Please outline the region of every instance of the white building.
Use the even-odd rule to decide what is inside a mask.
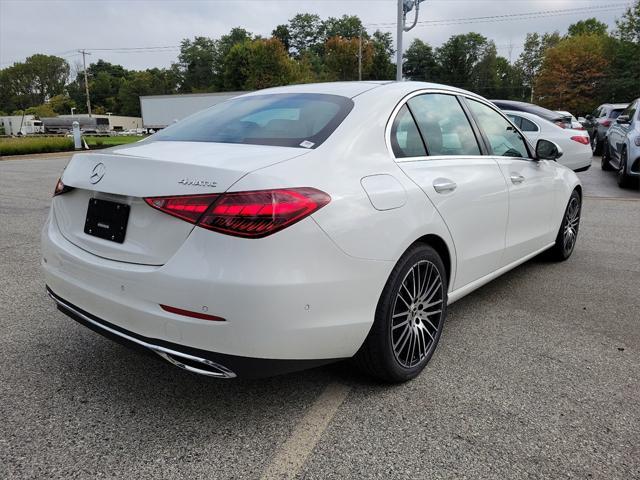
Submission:
[[[201,110],[217,104],[247,92],[218,92],[217,93],[185,94],[144,96],[140,97],[143,127],[156,129],[165,127],[176,121]]]
[[[44,133],[44,128],[40,120],[36,120],[34,115],[17,115],[15,116],[6,116],[0,117],[0,123],[4,128],[5,135],[23,135],[37,133]]]
[[[97,118],[107,118],[109,121],[109,130],[113,131],[134,130],[143,128],[142,117],[135,117],[99,114],[92,114],[92,117]],[[88,117],[88,114],[77,114],[73,115],[59,115],[59,118],[63,118],[68,119],[82,117]]]

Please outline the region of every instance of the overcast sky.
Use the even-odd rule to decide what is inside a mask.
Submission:
[[[346,14],[359,16],[372,33],[376,24],[394,24],[396,16],[396,0],[0,0],[0,66],[4,68],[34,53],[56,54],[66,58],[72,66],[81,59],[76,50],[82,48],[86,49],[136,47],[173,47],[153,52],[92,51],[91,62],[100,58],[133,69],[170,66],[176,59],[180,40],[197,36],[219,37],[235,26],[240,26],[256,34],[268,36],[276,25],[284,23],[298,12],[318,13],[322,18]],[[472,17],[493,16],[563,9],[579,9],[577,13],[564,15],[556,14],[535,18],[462,24],[420,25],[405,35],[405,47],[416,37],[437,47],[454,34],[476,31],[496,41],[500,55],[515,59],[520,52],[526,33],[558,30],[563,34],[571,23],[593,16],[613,27],[615,18],[621,15],[628,0],[499,0],[427,0],[421,5],[420,20],[453,20]],[[395,39],[395,27],[391,25],[380,28],[392,32]],[[604,7],[610,10],[593,10]]]

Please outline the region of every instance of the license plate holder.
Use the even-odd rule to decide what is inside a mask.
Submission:
[[[93,236],[118,243],[123,243],[125,238],[130,209],[130,205],[100,199],[92,198],[89,201],[84,230],[85,234]]]

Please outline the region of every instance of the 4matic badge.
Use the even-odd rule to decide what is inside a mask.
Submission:
[[[178,181],[178,183],[187,186],[212,187],[216,187],[217,186],[217,182],[213,181],[191,179],[186,177]]]

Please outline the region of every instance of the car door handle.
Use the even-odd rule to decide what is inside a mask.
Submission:
[[[457,184],[451,180],[443,179],[436,179],[433,183],[434,190],[438,193],[444,193],[453,191],[457,188]]]
[[[512,182],[512,183],[517,184],[524,182],[525,178],[524,176],[517,174],[511,174],[510,178]]]

